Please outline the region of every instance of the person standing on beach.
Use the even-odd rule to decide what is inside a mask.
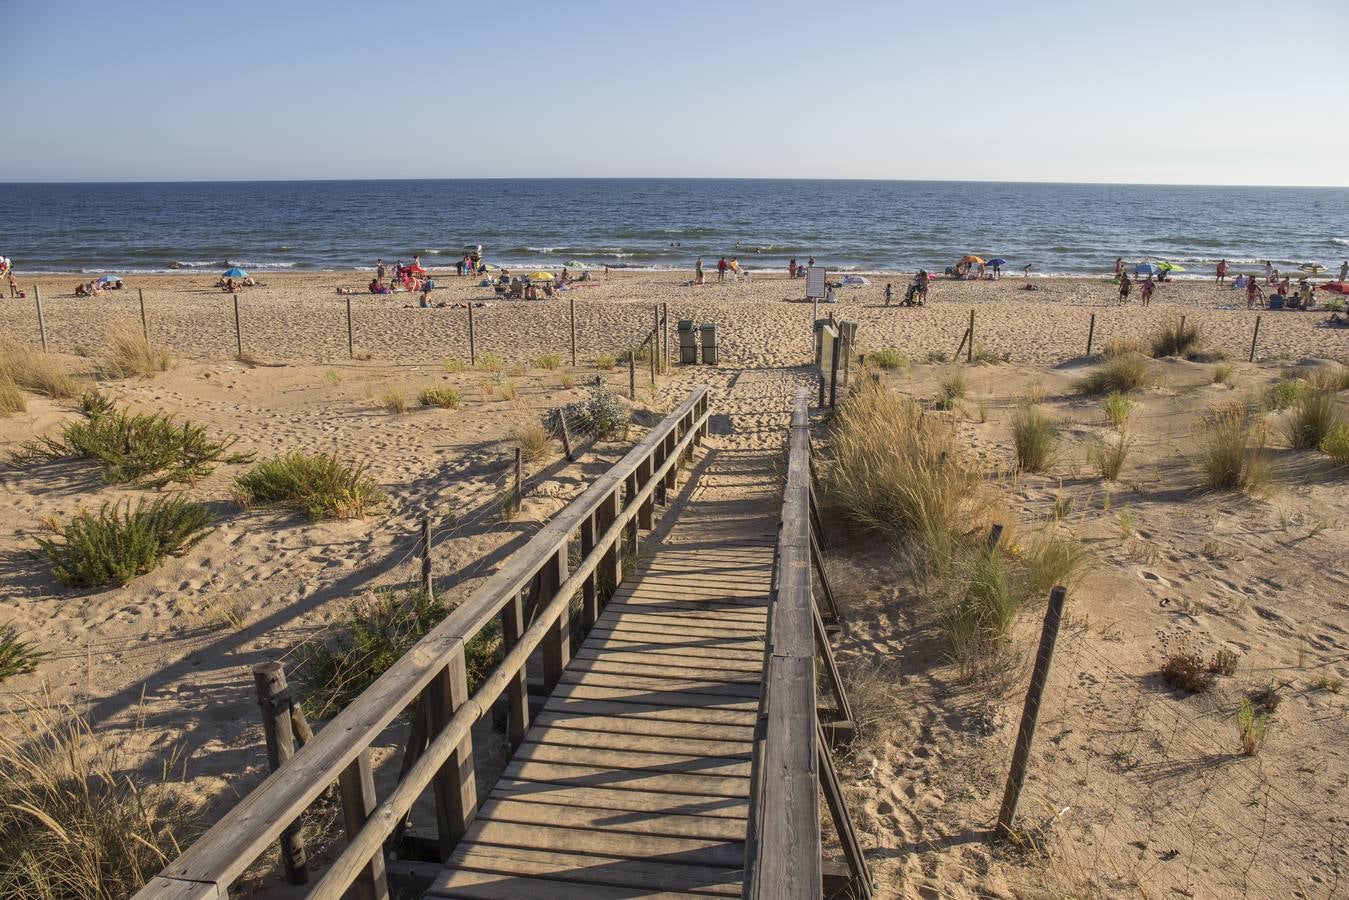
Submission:
[[[798,266],[795,258],[791,258],[788,268],[789,272],[789,279],[795,279],[797,276],[797,270]]]
[[[1268,260],[1264,262],[1264,267],[1266,284],[1271,284],[1276,272],[1276,271],[1272,265],[1271,261]]]
[[[1225,283],[1228,269],[1228,261],[1224,258],[1219,261],[1216,270],[1216,281],[1219,285]]]
[[[1123,275],[1123,261],[1122,257],[1117,257],[1114,266],[1114,276],[1119,280]]]
[[[702,256],[697,258],[695,266],[695,284],[700,285],[704,284],[704,277]]]
[[[891,303],[892,297],[892,287],[891,283],[887,282],[884,291],[884,305],[888,307]]]
[[[738,283],[739,282],[741,273],[738,261],[738,257],[732,257],[729,266],[733,280]]]
[[[12,299],[19,297],[21,292],[19,291],[12,264],[8,267],[7,279],[8,277],[9,295]]]
[[[1151,275],[1149,275],[1142,284],[1140,293],[1141,303],[1142,307],[1147,307],[1150,303],[1155,288],[1155,284]]]
[[[1132,286],[1131,279],[1127,273],[1121,272],[1119,275],[1120,282],[1119,293],[1119,302],[1123,304],[1128,302]]]
[[[376,274],[376,281],[381,285],[384,283],[388,274],[387,266],[381,258],[377,259]]]
[[[1253,276],[1247,279],[1246,286],[1247,304],[1249,310],[1256,305],[1258,299],[1263,299],[1264,294],[1259,287],[1256,278]]]
[[[724,256],[719,259],[717,266],[718,276],[718,282],[724,282],[725,277],[728,266],[727,262]]]
[[[1028,278],[1032,267],[1032,263],[1028,263],[1023,266],[1023,277]]]
[[[1339,270],[1339,282],[1344,283],[1349,275],[1349,260],[1344,260]]]

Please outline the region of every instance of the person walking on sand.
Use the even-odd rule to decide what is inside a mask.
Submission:
[[[701,256],[697,258],[695,266],[695,284],[700,285],[704,284],[704,280],[703,261]]]
[[[1032,267],[1032,263],[1028,263],[1023,266],[1023,277],[1028,278]]]
[[[1259,287],[1256,278],[1253,276],[1247,279],[1246,285],[1247,307],[1249,309],[1253,308],[1256,304],[1264,298],[1264,294]]]
[[[718,276],[718,282],[724,282],[726,273],[728,268],[728,264],[724,256],[719,259],[717,266]]]
[[[1339,282],[1344,283],[1349,275],[1349,260],[1344,260],[1339,270]]]
[[[884,291],[884,305],[888,307],[891,303],[892,297],[892,287],[891,283],[887,282]]]
[[[21,294],[18,287],[14,271],[12,265],[8,268],[7,280],[8,278],[9,294],[10,298],[18,298]]]
[[[738,257],[732,257],[729,266],[733,281],[738,283],[740,280],[741,273],[738,261]]]
[[[378,283],[382,285],[386,280],[388,273],[387,267],[382,258],[377,259],[376,274],[376,279]]]
[[[1127,273],[1121,272],[1120,275],[1119,300],[1120,304],[1127,304],[1132,287],[1131,279]]]
[[[1272,261],[1266,260],[1264,266],[1266,284],[1271,284],[1276,272],[1276,271],[1272,265]]]
[[[1123,261],[1122,257],[1117,257],[1114,266],[1114,275],[1116,279],[1120,279],[1123,274]]]
[[[798,266],[795,258],[791,258],[788,268],[789,274],[789,279],[795,279],[797,276],[797,270]]]
[[[1150,303],[1155,287],[1155,282],[1150,274],[1144,281],[1141,286],[1140,297],[1142,306],[1147,307]]]
[[[1219,261],[1216,268],[1216,281],[1219,285],[1225,283],[1228,270],[1228,261],[1224,258]]]

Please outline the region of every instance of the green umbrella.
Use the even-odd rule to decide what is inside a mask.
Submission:
[[[585,264],[579,261],[575,260],[565,262],[563,266],[570,268],[574,267],[577,268],[585,268]]]
[[[1164,271],[1182,272],[1186,270],[1183,267],[1164,261],[1157,264],[1157,268]]]

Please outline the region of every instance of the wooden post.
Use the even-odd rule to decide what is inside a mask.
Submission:
[[[991,526],[986,547],[988,553],[993,553],[1000,542],[1002,534],[1004,530],[1004,526],[1000,523],[996,523]]]
[[[662,314],[661,318],[663,334],[662,335],[662,352],[661,369],[663,373],[668,373],[669,369],[669,331],[668,302],[662,304]]]
[[[1179,330],[1183,334],[1186,320],[1186,316],[1182,314],[1180,317]]]
[[[622,580],[622,558],[617,541],[603,551],[597,570],[597,587],[601,592],[614,590]],[[596,538],[605,533],[616,520],[621,508],[620,489],[617,487],[602,501],[595,514],[595,534]],[[597,613],[600,607],[599,599],[607,600],[607,596],[597,599],[596,608]]]
[[[420,525],[421,530],[420,543],[421,565],[421,588],[428,602],[433,599],[433,588],[431,550],[431,527],[429,515],[423,514]]]
[[[41,347],[44,352],[48,350],[48,345],[45,325],[45,321],[40,290],[39,286],[35,284],[34,289],[38,324],[40,336]]]
[[[240,358],[244,355],[242,353],[241,330],[239,304],[239,298],[237,293],[233,295],[234,320],[236,335],[236,358]]]
[[[635,400],[635,348],[630,347],[629,352],[629,378],[630,400]]]
[[[967,350],[967,363],[972,363],[973,357],[973,350],[975,342],[975,310],[972,308],[970,312],[969,339]]]
[[[470,366],[476,366],[476,351],[474,321],[473,304],[471,300],[467,303],[468,319],[468,327]]]
[[[514,497],[517,510],[522,506],[522,449],[517,445],[514,450]]]
[[[564,605],[555,621],[549,623],[546,633],[541,642],[544,686],[551,693],[558,683],[571,657],[570,628],[570,610],[568,605]],[[539,593],[536,609],[541,609],[551,602],[557,590],[567,579],[569,571],[568,551],[565,545],[554,554],[540,571],[538,578]]]
[[[524,667],[511,674],[507,691],[508,700],[507,713],[507,736],[512,748],[518,748],[529,726],[529,714],[527,694],[527,675]],[[518,591],[502,609],[503,653],[507,653],[520,639],[526,628],[522,600]]]
[[[574,368],[577,364],[576,318],[575,320],[575,297],[570,295],[568,299],[569,306],[570,340],[571,364]]]
[[[822,368],[818,372],[818,399],[817,408],[824,408],[826,399],[826,381]]]
[[[292,701],[282,665],[278,662],[264,662],[254,666],[253,671],[257,700],[261,710],[270,771],[276,771],[294,755],[294,738],[290,708]],[[282,833],[280,839],[280,854],[287,881],[295,886],[309,882],[303,839],[298,821],[291,823]]]
[[[834,340],[834,345],[831,357],[829,407],[833,408],[836,402],[836,398],[838,374],[840,350],[842,340],[841,331]]]
[[[369,759],[369,750],[364,750],[339,776],[339,789],[341,797],[344,828],[349,843],[354,839],[376,806],[373,776]],[[379,852],[370,858],[352,888],[352,894],[360,900],[386,900],[389,896],[383,853]]]
[[[563,444],[564,453],[568,461],[574,461],[574,456],[568,429],[564,410],[558,407],[555,412],[561,439]]]
[[[350,296],[346,300],[346,314],[348,338],[349,358],[354,358],[354,333],[352,317],[352,308]]]
[[[649,359],[650,381],[652,386],[656,385],[657,377],[656,333],[654,329],[648,341],[649,349]]]
[[[957,360],[964,349],[970,334],[968,327],[962,334],[962,338],[958,347],[953,356],[953,360]]]
[[[1249,356],[1249,362],[1254,362],[1261,320],[1261,316],[1257,315]]]
[[[995,832],[1000,837],[1010,837],[1020,794],[1024,783],[1026,768],[1037,722],[1038,714],[1061,621],[1066,594],[1065,588],[1058,586],[1052,589],[1017,738],[1010,770]]]
[[[141,318],[143,330],[143,335],[148,344],[149,341],[148,324],[143,294],[143,289],[138,289],[138,294]]]
[[[472,735],[470,731],[434,778],[432,788],[436,806],[439,850],[442,862],[447,858],[476,815],[477,797]],[[439,672],[427,687],[428,739],[434,741],[446,727],[457,710],[467,701],[469,696],[463,643],[456,643],[452,649],[447,666]]]
[[[661,373],[661,364],[657,355],[657,348],[659,345],[658,337],[661,330],[661,324],[660,305],[653,305],[654,325],[651,344],[652,350],[652,383],[655,384],[657,375]]]
[[[1094,335],[1094,330],[1096,318],[1096,314],[1092,313],[1090,319],[1088,341],[1087,339],[1086,355],[1090,357],[1092,350]]]

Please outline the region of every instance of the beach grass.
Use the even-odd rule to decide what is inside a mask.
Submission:
[[[235,494],[242,506],[267,505],[304,510],[311,519],[335,518],[342,519],[360,518],[384,500],[384,491],[366,474],[364,466],[351,466],[341,461],[334,455],[295,452],[262,461],[235,480]]]
[[[1087,395],[1107,395],[1111,393],[1125,394],[1157,383],[1158,379],[1145,356],[1131,352],[1106,357],[1102,363],[1075,382],[1075,388],[1079,393]]]
[[[189,501],[179,496],[161,496],[148,503],[142,499],[135,504],[105,503],[97,513],[83,511],[75,515],[52,537],[38,538],[38,545],[51,561],[54,575],[64,584],[75,587],[101,587],[125,584],[156,567],[165,556],[182,552],[202,537],[212,520],[206,505]]]
[[[422,406],[446,409],[455,409],[460,405],[462,398],[458,390],[449,385],[428,387],[422,390],[419,395],[419,402]]]
[[[82,393],[84,386],[67,372],[57,357],[44,352],[31,350],[8,338],[0,336],[0,378],[4,378],[27,391],[54,399],[75,399]]]
[[[97,368],[100,375],[105,378],[122,379],[136,376],[147,377],[169,370],[175,362],[167,347],[152,344],[144,335],[141,329],[130,323],[119,322],[111,325],[105,330],[104,346],[97,360]]]
[[[1011,426],[1016,462],[1019,469],[1028,472],[1043,472],[1053,463],[1059,438],[1058,427],[1042,408],[1036,405],[1023,405],[1013,415]]]

